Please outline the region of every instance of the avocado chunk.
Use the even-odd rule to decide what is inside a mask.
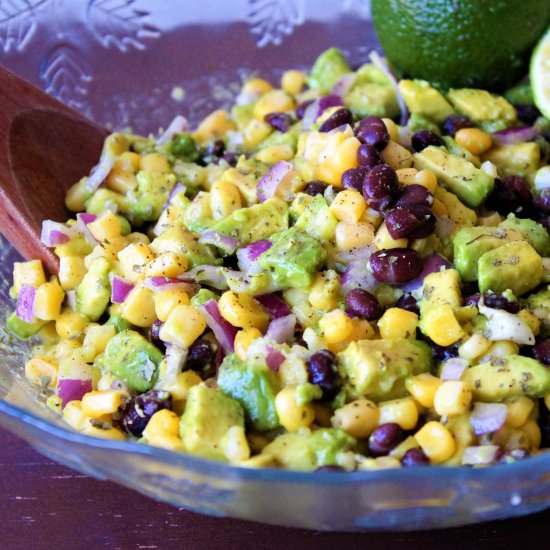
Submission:
[[[454,309],[459,308],[462,302],[460,274],[454,269],[446,269],[446,270],[430,273],[424,278],[422,290],[422,298],[419,305],[421,311],[428,307],[447,304]]]
[[[199,242],[199,237],[181,227],[180,225],[174,225],[169,228],[151,242],[150,247],[153,252],[158,255],[164,252],[173,252],[184,255],[190,263],[190,267],[202,265],[219,265],[223,261],[215,255],[211,247]]]
[[[517,116],[515,109],[504,97],[492,94],[486,90],[469,88],[461,89],[450,89],[447,96],[457,111],[467,116],[478,124],[486,122],[503,121],[508,124],[516,120]]]
[[[443,185],[458,196],[462,202],[473,208],[479,207],[494,188],[494,178],[463,158],[449,154],[444,148],[429,146],[414,156],[416,168],[432,170]]]
[[[277,376],[265,365],[248,365],[241,361],[236,354],[227,355],[220,367],[217,380],[218,386],[223,393],[239,402],[244,409],[247,421],[257,430],[263,431],[275,429],[279,426],[279,421],[275,406],[275,397],[279,386]]]
[[[287,433],[278,437],[263,449],[261,454],[273,457],[278,465],[285,468],[308,471],[313,470],[321,466],[338,465],[338,454],[352,449],[356,443],[355,439],[348,435],[344,431],[333,428],[322,428],[310,433]]]
[[[338,354],[340,365],[340,373],[347,382],[346,388],[351,395],[358,397],[362,396],[376,400],[384,400],[402,397],[406,395],[405,380],[408,376],[430,371],[432,364],[432,355],[430,346],[425,342],[418,340],[406,339],[380,340],[361,340],[353,342],[343,351]]]
[[[141,393],[152,388],[158,376],[158,367],[163,358],[163,354],[138,332],[131,330],[123,330],[110,339],[103,354],[96,359],[96,365],[103,370],[111,373],[117,378],[125,382],[131,390]]]
[[[271,272],[272,278],[278,288],[307,287],[311,285],[315,273],[320,265],[325,259],[326,253],[319,241],[298,228],[294,227],[278,233],[271,238],[273,246],[258,257],[258,261],[263,270]]]
[[[99,215],[108,210],[126,212],[128,209],[128,202],[125,196],[108,189],[103,188],[99,188],[92,194],[85,204],[87,212]]]
[[[457,144],[457,143],[452,137],[448,136],[441,136],[446,148],[449,152],[452,155],[463,158],[478,168],[479,168],[481,164],[479,158],[472,154],[471,152]]]
[[[324,241],[333,239],[335,235],[335,231],[338,221],[330,209],[325,199],[322,195],[317,195],[307,205],[296,221],[295,226],[304,231],[316,239]]]
[[[492,162],[497,167],[498,171],[501,176],[507,176],[520,175],[532,179],[539,167],[541,156],[541,150],[539,144],[534,142],[526,142],[517,144],[505,145],[500,145],[496,147],[492,147],[488,152],[483,155],[483,160]]]
[[[322,52],[316,60],[311,70],[308,83],[311,88],[320,90],[324,94],[328,93],[334,85],[343,75],[351,72],[351,68],[341,50],[333,47]]]
[[[525,395],[535,398],[542,397],[550,391],[550,369],[533,359],[518,355],[510,355],[506,357],[497,358],[490,362],[471,367],[464,372],[463,379],[470,387],[476,400],[501,401],[507,398],[521,395]]]
[[[431,86],[427,81],[421,80],[408,80],[404,79],[399,82],[399,88],[402,96],[410,112],[419,114],[435,121],[440,124],[449,116],[455,112],[450,104],[439,91]]]
[[[508,242],[515,240],[524,240],[523,234],[511,229],[481,226],[480,227],[464,227],[457,232],[453,239],[454,259],[454,264],[463,280],[468,282],[477,280],[478,276],[478,259],[486,252],[501,246]]]
[[[530,311],[542,322],[541,329],[541,335],[546,337],[550,336],[550,287],[547,288],[529,296],[526,301],[526,304]]]
[[[345,106],[352,111],[353,114],[359,117],[373,116],[393,118],[399,115],[399,106],[396,96],[395,91],[391,85],[372,82],[364,82],[366,83],[355,84],[345,96],[344,101]]]
[[[533,105],[534,101],[532,89],[530,84],[520,84],[511,88],[505,92],[504,96],[507,101],[514,105]]]
[[[189,391],[184,411],[180,424],[180,435],[185,448],[189,452],[213,459],[226,460],[221,444],[223,438],[231,427],[235,426],[244,427],[244,414],[241,405],[233,399],[228,397],[218,390],[202,383],[192,387]]]
[[[106,324],[114,326],[117,333],[121,332],[131,327],[131,324],[119,314],[111,314]]]
[[[47,322],[37,319],[30,323],[28,323],[22,320],[13,312],[7,317],[6,322],[7,329],[19,339],[27,339],[37,334]]]
[[[429,130],[433,132],[438,135],[440,135],[441,131],[438,125],[430,119],[419,113],[411,113],[408,121],[406,127],[411,135],[419,131],[424,130]]]
[[[110,264],[106,259],[101,257],[94,260],[91,264],[88,271],[80,283],[76,290],[76,307],[77,311],[89,317],[92,321],[96,321],[103,314],[109,303],[111,289],[109,279]]]
[[[490,290],[497,292],[503,292],[509,288],[516,296],[520,296],[539,285],[543,279],[544,273],[541,257],[531,245],[523,240],[505,244],[482,255],[478,262],[478,282],[480,291],[484,292]]]
[[[504,221],[499,224],[499,227],[513,229],[521,233],[525,238],[535,249],[541,256],[545,257],[550,256],[550,237],[545,227],[531,219],[527,218],[519,218],[514,215],[516,214],[510,213]]]
[[[237,239],[243,245],[249,244],[255,241],[269,238],[273,234],[288,228],[288,208],[286,204],[282,199],[276,198],[271,198],[262,203],[249,207],[236,210],[232,214],[216,223],[211,228],[212,230]]]
[[[136,177],[138,183],[137,188],[132,191],[128,194],[128,216],[137,224],[149,221],[149,222],[156,221],[159,217],[172,189],[175,185],[176,181],[176,175],[169,173],[156,172],[148,171],[139,171]]]
[[[439,185],[435,192],[434,197],[441,201],[447,209],[449,218],[458,226],[474,226],[477,221],[477,213],[463,204],[454,193],[449,192]]]

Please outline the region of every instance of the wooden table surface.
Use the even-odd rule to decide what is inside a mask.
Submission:
[[[302,530],[271,527],[242,521],[204,517],[159,503],[109,482],[98,481],[63,467],[41,456],[25,443],[11,434],[0,429],[0,550],[98,550],[179,548],[189,550],[308,549],[322,550],[326,549],[413,550],[455,550],[486,548],[492,550],[520,548],[545,536],[550,522],[550,510],[530,517],[456,529],[414,533],[354,534],[320,533]]]

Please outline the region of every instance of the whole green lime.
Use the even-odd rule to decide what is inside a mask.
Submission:
[[[496,90],[500,90],[512,84],[525,74],[530,50],[550,23],[550,0],[372,0],[372,16],[376,32],[387,57],[392,64],[403,76],[428,80],[443,88],[456,87],[481,87]]]

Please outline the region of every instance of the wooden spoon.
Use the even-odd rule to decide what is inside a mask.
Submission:
[[[98,161],[107,131],[48,95],[43,91],[0,66],[0,231],[25,259],[36,258],[42,260],[46,268],[52,273],[57,272],[58,262],[54,254],[40,242],[41,221],[45,219],[64,221],[70,216],[64,205],[65,194],[69,187],[89,172]]]

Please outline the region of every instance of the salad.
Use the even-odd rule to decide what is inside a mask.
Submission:
[[[293,69],[284,73],[278,88],[260,78],[247,79],[231,111],[215,110],[194,129],[179,115],[159,137],[117,133],[108,136],[98,165],[67,192],[66,207],[75,214],[67,222],[43,221],[41,241],[59,257],[59,272],[48,275],[38,259],[14,264],[12,292],[17,307],[7,320],[8,329],[19,338],[37,338],[24,375],[46,393],[46,403],[76,430],[95,437],[133,441],[248,467],[345,471],[429,465],[480,466],[520,460],[550,448],[550,140],[550,122],[534,107],[529,86],[517,86],[501,97],[481,89],[452,89],[444,93],[422,80],[397,80],[380,57],[372,53],[370,62],[353,71],[341,51],[333,47],[321,54],[308,74]]]

